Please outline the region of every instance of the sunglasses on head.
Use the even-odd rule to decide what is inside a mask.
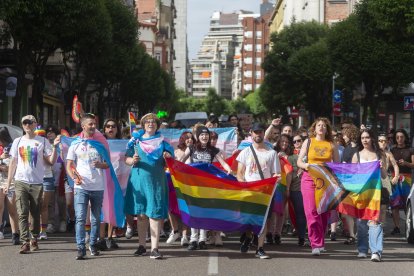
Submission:
[[[35,122],[33,121],[28,119],[24,119],[26,120],[23,120],[22,124],[25,125],[31,125]]]

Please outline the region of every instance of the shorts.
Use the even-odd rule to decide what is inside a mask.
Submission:
[[[67,180],[64,182],[65,188],[65,194],[68,193],[73,193],[74,191],[73,189],[69,184]]]
[[[43,191],[46,192],[54,192],[55,190],[55,183],[54,185],[55,179],[52,177],[48,177],[43,179]]]

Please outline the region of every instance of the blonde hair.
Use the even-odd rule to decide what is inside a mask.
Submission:
[[[321,121],[325,123],[326,127],[325,141],[334,142],[333,136],[332,133],[332,127],[329,120],[325,117],[318,117],[312,124],[310,128],[309,129],[309,136],[310,138],[314,138],[316,136],[315,131],[316,124]]]

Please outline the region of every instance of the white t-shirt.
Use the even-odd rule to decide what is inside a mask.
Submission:
[[[32,139],[27,139],[25,135],[14,140],[10,151],[10,155],[14,158],[17,158],[17,167],[16,172],[14,178],[15,180],[30,184],[42,184],[45,173],[45,162],[43,156],[50,156],[52,151],[51,146],[48,140],[40,136],[36,136]]]
[[[82,142],[75,145],[71,145],[68,150],[67,159],[72,160],[76,163],[76,169],[82,178],[82,182],[81,185],[74,185],[74,188],[78,189],[82,189],[90,191],[99,191],[104,190],[105,185],[104,182],[104,176],[105,170],[93,167],[92,166],[92,161],[98,161],[102,162],[102,158],[96,149],[86,142]]]
[[[265,179],[272,177],[275,174],[280,174],[281,170],[278,156],[276,151],[272,149],[268,149],[265,151],[259,151],[255,149],[263,174]],[[246,166],[245,173],[245,179],[247,182],[261,180],[260,174],[258,168],[256,164],[255,159],[250,147],[249,147],[242,150],[238,156],[236,160],[242,164]]]

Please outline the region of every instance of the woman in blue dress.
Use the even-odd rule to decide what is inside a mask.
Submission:
[[[148,220],[150,225],[151,241],[151,253],[150,257],[153,259],[161,259],[162,257],[158,250],[159,238],[164,219],[168,218],[168,189],[164,167],[166,163],[164,159],[172,156],[174,151],[172,147],[165,141],[163,136],[158,131],[161,123],[155,114],[149,113],[142,117],[141,124],[144,129],[133,133],[133,137],[128,144],[126,155],[126,164],[132,166],[127,188],[125,199],[125,214],[138,215],[138,226],[139,246],[133,255],[141,256],[146,254],[146,232],[148,228]]]

